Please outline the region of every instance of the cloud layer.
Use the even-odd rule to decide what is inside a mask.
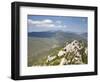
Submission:
[[[62,24],[62,21],[59,20],[55,21],[48,19],[40,20],[36,20],[28,19],[28,26],[29,28],[33,28],[33,29],[37,27],[37,29],[45,29],[43,28],[50,30],[54,30],[59,29],[59,30],[67,27],[67,26]]]

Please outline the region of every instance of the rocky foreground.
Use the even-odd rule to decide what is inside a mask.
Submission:
[[[87,64],[88,62],[87,61],[88,57],[87,59],[88,55],[88,50],[86,45],[85,47],[83,42],[80,42],[76,40],[73,41],[69,43],[67,41],[65,47],[61,49],[58,53],[58,54],[51,56],[50,54],[46,59],[46,61],[44,61],[44,65],[48,66],[47,65],[49,66],[50,65],[63,65],[78,64]]]

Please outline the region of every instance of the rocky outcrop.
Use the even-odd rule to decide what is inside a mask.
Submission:
[[[83,64],[84,63],[83,59],[84,61],[84,56],[82,55],[85,55],[85,59],[88,53],[88,51],[87,47],[84,47],[83,44],[76,40],[73,41],[69,43],[67,42],[64,48],[59,51],[57,55],[53,56],[48,56],[47,58],[47,62],[53,62],[53,60],[59,60],[58,64],[59,62],[59,65],[63,65],[74,64]]]

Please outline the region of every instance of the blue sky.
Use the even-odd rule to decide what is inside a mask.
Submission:
[[[86,17],[76,17],[62,16],[53,16],[39,15],[28,15],[27,24],[28,22],[28,32],[36,32],[51,31],[57,31],[61,30],[62,31],[69,32],[82,33],[87,32],[88,22],[88,18]]]

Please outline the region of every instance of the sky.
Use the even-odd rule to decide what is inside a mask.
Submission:
[[[29,32],[37,32],[52,31],[60,31],[69,32],[82,33],[87,32],[88,22],[88,18],[86,17],[76,17],[72,16],[74,17],[68,16],[51,16],[47,15],[49,16],[45,15],[28,15],[27,19],[28,31]]]

